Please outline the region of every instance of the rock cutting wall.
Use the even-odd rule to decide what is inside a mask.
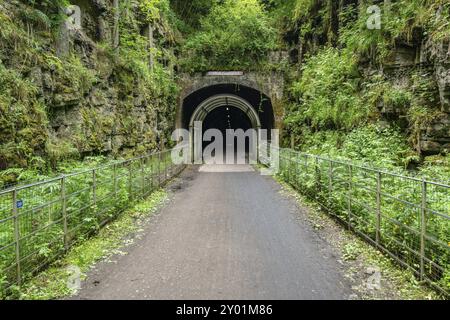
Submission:
[[[387,23],[394,23],[384,19],[396,19],[407,20],[408,17],[388,16],[389,3],[400,3],[396,1],[384,1],[340,0],[338,1],[314,1],[304,15],[300,17],[294,27],[287,27],[289,31],[285,35],[287,41],[290,45],[289,54],[292,63],[299,64],[299,70],[310,55],[314,55],[324,47],[331,46],[340,49],[349,45],[343,38],[346,29],[351,29],[354,42],[349,43],[360,60],[358,65],[362,82],[369,82],[376,77],[382,78],[388,89],[402,91],[409,96],[409,101],[400,105],[381,98],[377,105],[380,118],[387,123],[395,123],[404,129],[415,149],[422,155],[433,155],[450,151],[450,46],[449,35],[444,32],[448,22],[438,20],[443,16],[444,10],[449,10],[449,5],[438,1],[426,12],[430,13],[429,24],[441,22],[441,26],[437,31],[445,33],[440,37],[433,37],[429,26],[416,21],[421,19],[411,13],[409,19],[404,28],[396,30],[398,34],[392,34]],[[369,5],[379,5],[382,15],[380,29],[360,31],[360,25],[364,25],[365,12]],[[421,113],[414,112],[413,108],[422,109]],[[365,43],[370,43],[369,47],[363,50]],[[355,8],[350,15],[348,8]],[[339,43],[339,39],[346,44]],[[400,10],[397,5],[396,10]]]
[[[10,1],[0,2],[0,24],[3,30],[13,29],[15,33],[1,32],[0,57],[1,72],[16,76],[10,81],[2,74],[0,87],[5,88],[0,95],[5,96],[4,108],[13,108],[21,98],[19,93],[8,89],[18,85],[14,81],[26,84],[33,95],[23,99],[25,110],[21,117],[9,112],[1,113],[2,129],[0,133],[0,167],[4,169],[19,166],[27,167],[32,165],[32,159],[38,157],[45,162],[49,159],[53,164],[62,159],[97,154],[136,155],[160,148],[167,142],[174,127],[176,106],[177,86],[173,74],[173,56],[169,52],[174,43],[170,23],[155,21],[153,27],[153,48],[154,64],[148,65],[150,50],[148,38],[148,24],[137,1],[128,2],[118,1],[120,13],[118,22],[119,40],[118,49],[114,44],[115,16],[114,1],[104,0],[72,0],[71,5],[63,15],[56,5],[42,5],[30,6],[28,1]],[[36,21],[35,15],[42,18],[44,22]],[[29,123],[34,116],[34,128]],[[79,10],[80,18],[73,16]],[[39,135],[39,141],[31,141]],[[32,113],[39,113],[39,119]]]

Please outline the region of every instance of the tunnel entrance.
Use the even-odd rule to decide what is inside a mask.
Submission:
[[[267,129],[270,137],[270,130],[274,128],[274,113],[270,99],[260,91],[256,89],[236,84],[219,84],[205,87],[194,92],[185,97],[181,107],[179,127],[189,130],[190,134],[191,154],[191,159],[195,162],[204,160],[203,155],[212,144],[219,145],[222,152],[217,155],[225,160],[235,159],[235,164],[239,158],[237,152],[238,138],[231,139],[227,130],[240,130],[235,133],[249,133],[245,137],[245,158],[248,163],[250,156],[255,154],[261,129]],[[204,138],[211,129],[221,133],[223,140],[209,137],[208,141],[195,141]],[[195,126],[201,123],[201,131]],[[230,147],[231,141],[235,143]]]

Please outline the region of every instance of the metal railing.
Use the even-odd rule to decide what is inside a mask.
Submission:
[[[141,157],[71,174],[64,175],[44,181],[0,191],[0,292],[14,285],[20,285],[24,279],[34,274],[55,260],[64,253],[75,243],[94,233],[137,200],[147,196],[169,179],[181,172],[184,166],[173,164],[171,156],[171,149]]]
[[[403,266],[411,270],[422,280],[427,282],[448,297],[450,286],[450,186],[445,184],[353,164],[346,162],[303,153],[288,149],[275,148],[279,153],[279,175],[297,190],[318,202],[324,209],[366,240],[387,254]],[[269,165],[269,158],[261,159],[264,164]]]

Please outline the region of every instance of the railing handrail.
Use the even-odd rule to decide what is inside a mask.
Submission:
[[[170,149],[157,151],[140,156],[122,160],[113,160],[109,163],[102,165],[94,166],[87,169],[83,169],[69,173],[60,173],[54,177],[36,181],[32,182],[27,182],[26,184],[11,186],[13,187],[8,187],[0,191],[0,195],[4,195],[4,194],[12,192],[15,190],[19,191],[25,189],[32,187],[46,184],[55,182],[60,180],[63,178],[71,177],[88,173],[94,170],[98,171],[99,170],[107,168],[115,165],[119,165],[150,157],[164,152],[168,152],[173,150],[177,148]]]
[[[270,147],[280,150],[293,151],[299,154],[313,158],[315,158],[326,161],[332,161],[332,162],[344,165],[350,165],[356,168],[371,171],[375,173],[380,173],[384,174],[402,178],[406,178],[418,182],[422,182],[424,181],[428,184],[432,184],[438,186],[450,188],[450,182],[441,181],[433,180],[428,180],[431,178],[424,176],[416,177],[409,175],[405,175],[392,171],[388,171],[388,169],[384,168],[375,167],[368,164],[359,164],[355,163],[350,159],[334,159],[330,157],[308,153],[288,148],[284,148],[273,146]]]

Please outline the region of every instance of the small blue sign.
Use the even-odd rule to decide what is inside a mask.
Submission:
[[[16,203],[16,207],[18,208],[22,208],[24,204],[23,201],[24,200],[18,200]]]

